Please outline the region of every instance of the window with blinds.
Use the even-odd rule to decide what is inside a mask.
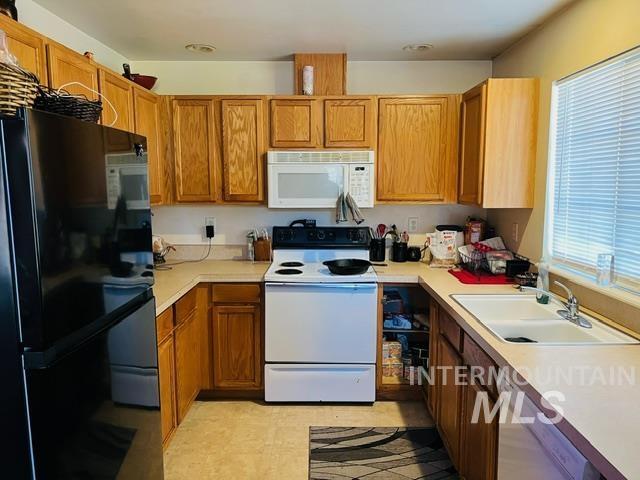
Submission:
[[[565,265],[588,272],[595,272],[598,254],[612,254],[614,259],[614,280],[618,283],[632,283],[636,288],[640,283],[640,47],[555,83],[554,114],[551,131],[551,155],[547,234],[547,251],[552,263]]]

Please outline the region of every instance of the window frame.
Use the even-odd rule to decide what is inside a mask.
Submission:
[[[618,275],[615,269],[615,259],[611,284],[607,286],[598,285],[596,281],[596,269],[588,265],[575,263],[567,261],[559,261],[553,257],[553,226],[555,210],[556,163],[558,119],[558,107],[559,87],[565,83],[575,78],[589,73],[608,64],[624,60],[624,58],[640,53],[640,45],[629,49],[552,82],[551,91],[550,111],[548,136],[548,154],[546,172],[542,260],[550,267],[552,271],[571,275],[601,289],[618,289],[640,296],[640,274],[636,279]]]

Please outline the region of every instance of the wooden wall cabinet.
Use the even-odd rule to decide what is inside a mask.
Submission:
[[[455,95],[441,96],[393,97],[380,98],[378,108],[377,200],[384,202],[445,203],[455,202],[456,194],[457,151],[456,144],[459,96]]]
[[[346,95],[346,80],[347,58],[346,54],[316,54],[296,53],[294,56],[294,74],[295,94],[300,95],[304,93],[302,89],[302,71],[304,66],[309,65],[314,67],[314,95]]]
[[[491,78],[463,94],[461,109],[460,150],[459,203],[476,205],[486,208],[533,208],[533,201],[538,119],[539,80],[531,78]]]
[[[225,201],[234,202],[262,202],[264,198],[265,154],[264,129],[265,119],[262,99],[223,99],[221,103],[222,133],[223,185],[223,197]]]
[[[360,98],[348,99],[325,99],[324,104],[324,146],[328,148],[360,148],[375,149],[375,101],[371,98]]]
[[[173,99],[173,137],[175,161],[176,202],[215,202],[218,196],[214,148],[214,111],[212,99],[192,98],[180,98]]]
[[[0,15],[0,29],[4,30],[7,36],[9,49],[16,58],[21,67],[37,75],[42,85],[48,85],[47,60],[45,42],[45,38],[36,32],[4,15]]]
[[[308,99],[271,99],[270,104],[270,145],[274,148],[315,148],[321,145],[322,126],[319,113],[320,107],[318,99],[310,98]]]
[[[64,46],[49,40],[47,44],[47,61],[49,81],[49,86],[53,88],[62,88],[72,94],[80,94],[94,100],[98,98],[98,94],[96,93],[99,89],[98,80],[98,68],[96,64],[84,56]]]
[[[212,335],[213,370],[213,388],[223,390],[259,390],[263,388],[262,374],[263,366],[263,331],[260,299],[261,295],[260,284],[221,284],[213,286]]]
[[[120,75],[103,68],[98,68],[99,87],[100,93],[104,96],[113,107],[113,110],[104,99],[101,121],[103,125],[108,126],[129,132],[133,132],[135,127],[134,120],[134,88],[130,82]]]
[[[149,188],[150,200],[152,204],[162,204],[164,199],[163,188],[165,165],[165,161],[159,135],[161,122],[160,115],[160,97],[141,88],[134,88],[133,93],[133,98],[135,114],[135,118],[134,127],[135,133],[145,136],[147,140],[147,147],[149,171]]]

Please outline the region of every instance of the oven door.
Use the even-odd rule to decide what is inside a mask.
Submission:
[[[344,364],[374,364],[376,359],[377,317],[377,308],[378,286],[374,283],[308,284],[267,283],[265,289],[265,353],[267,362],[291,363]]]
[[[348,165],[333,163],[335,164],[307,164],[303,165],[281,164],[274,164],[268,166],[269,198],[268,207],[273,208],[334,208],[338,197],[345,189],[348,184]]]

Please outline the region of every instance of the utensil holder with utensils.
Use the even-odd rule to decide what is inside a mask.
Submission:
[[[386,258],[386,238],[372,238],[370,242],[369,253],[369,260],[373,262],[384,262]]]
[[[271,240],[262,238],[254,241],[254,247],[255,261],[271,261],[271,254],[272,250],[271,245]]]

